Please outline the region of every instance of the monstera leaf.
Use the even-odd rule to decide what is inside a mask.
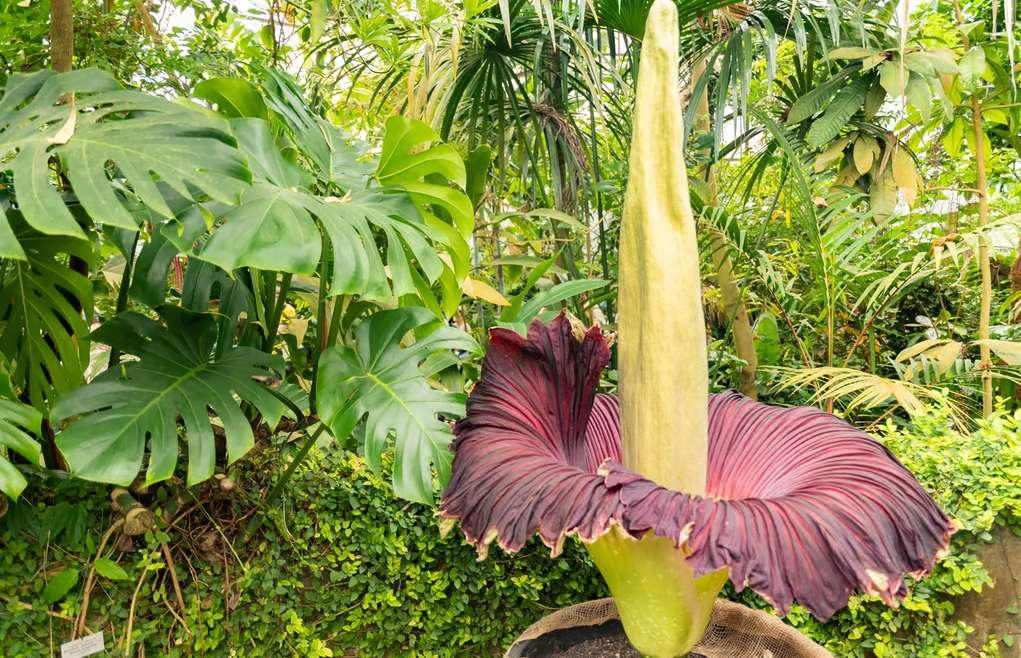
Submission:
[[[153,176],[181,195],[191,199],[196,189],[214,199],[235,203],[250,177],[223,120],[157,97],[122,88],[110,75],[92,68],[63,74],[47,71],[12,75],[0,94],[0,171],[9,170],[13,175],[16,203],[29,224],[42,233],[84,238],[83,232],[57,190],[51,184],[50,160],[57,156],[74,192],[88,214],[99,222],[129,229],[137,228],[136,218],[129,212],[119,191],[127,186],[144,205],[167,218],[174,217]],[[0,257],[26,258],[6,221],[0,215]]]
[[[42,415],[34,408],[19,401],[6,368],[0,363],[0,491],[15,501],[27,484],[25,478],[3,453],[5,448],[20,455],[32,463],[42,464],[42,457],[39,445],[25,430],[40,434]]]
[[[447,233],[456,276],[460,281],[466,276],[470,262],[467,241],[474,229],[473,206],[468,196],[460,191],[466,187],[466,169],[463,161],[452,145],[439,143],[439,136],[426,123],[395,115],[388,120],[376,176],[381,184],[406,191],[432,227]],[[437,220],[433,208],[439,208],[448,214],[453,223],[454,231],[449,231],[445,222]],[[460,189],[436,182],[437,175],[457,185]]]
[[[218,417],[231,463],[246,453],[254,444],[252,428],[239,403],[249,403],[265,417],[278,417],[285,412],[284,406],[259,379],[283,371],[280,358],[249,347],[217,346],[216,316],[166,305],[157,308],[164,325],[136,313],[123,313],[96,331],[94,337],[138,358],[109,370],[92,382],[60,398],[51,415],[54,423],[72,420],[57,436],[57,444],[73,474],[84,479],[127,485],[137,476],[149,445],[147,484],[172,477],[178,458],[178,419],[182,420],[188,453],[188,485],[212,476],[216,457],[216,442],[211,417]]]
[[[86,318],[91,317],[93,304],[92,285],[88,278],[68,268],[68,256],[74,256],[90,264],[95,260],[89,241],[66,236],[46,236],[27,226],[17,211],[9,211],[12,231],[25,260],[9,260],[0,280],[0,351],[14,365],[11,374],[15,384],[26,392],[31,403],[40,409],[45,409],[55,395],[81,384],[89,353],[87,337],[89,330]]]
[[[317,179],[283,156],[268,122],[258,118],[237,118],[230,121],[241,148],[249,160],[256,182],[244,193],[241,204],[227,212],[198,257],[229,271],[242,267],[310,274],[315,271],[321,258],[322,232],[329,241],[334,256],[329,294],[357,294],[369,300],[383,301],[417,292],[416,280],[436,281],[445,270],[434,243],[458,255],[458,260],[467,264],[467,242],[448,224],[431,216],[423,217],[413,200],[416,196],[407,190],[365,189],[366,180],[340,197],[315,194]],[[459,158],[453,163],[440,159],[441,164],[420,163],[416,170],[451,175],[463,182],[465,168]],[[454,208],[460,199],[467,203],[469,227],[472,207],[463,192],[448,185],[436,185],[433,195],[439,199],[448,191]],[[380,233],[386,247],[382,258],[376,235]]]
[[[317,381],[319,415],[338,439],[347,437],[362,419],[366,420],[364,449],[367,463],[378,473],[382,454],[391,444],[391,432],[395,440],[393,482],[396,493],[404,498],[425,503],[433,503],[434,478],[442,487],[449,478],[452,455],[448,447],[453,435],[449,424],[438,416],[458,417],[464,413],[464,395],[434,389],[427,380],[433,373],[430,364],[443,360],[429,358],[453,350],[474,350],[478,348],[469,336],[452,327],[437,324],[435,317],[423,308],[403,308],[376,313],[356,328],[356,345],[327,350],[320,359]],[[400,343],[411,332],[415,332],[416,340],[403,348]]]

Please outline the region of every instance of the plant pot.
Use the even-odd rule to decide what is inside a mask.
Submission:
[[[560,610],[539,620],[523,632],[506,653],[504,658],[640,658],[640,654],[627,643],[613,599],[605,598],[580,604]],[[690,658],[833,658],[830,653],[772,615],[718,598],[704,637],[692,650]]]

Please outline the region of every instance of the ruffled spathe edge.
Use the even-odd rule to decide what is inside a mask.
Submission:
[[[822,620],[832,616],[856,590],[878,595],[891,604],[906,592],[902,576],[929,573],[956,528],[888,449],[844,421],[813,408],[773,408],[731,392],[710,396],[707,496],[694,496],[670,491],[622,467],[620,460],[618,404],[614,397],[594,393],[610,352],[598,327],[581,333],[562,315],[547,325],[534,321],[526,339],[506,330],[494,330],[480,380],[469,399],[467,417],[457,424],[451,480],[441,499],[440,512],[445,530],[458,520],[466,539],[484,558],[492,541],[508,552],[517,552],[536,532],[556,557],[569,535],[591,543],[616,525],[635,539],[649,532],[672,539],[698,576],[728,566],[736,588],[751,587],[784,613],[798,600]]]

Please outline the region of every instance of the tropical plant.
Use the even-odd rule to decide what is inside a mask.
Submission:
[[[28,483],[21,473],[7,458],[6,452],[10,451],[19,455],[32,464],[39,465],[42,460],[42,452],[38,443],[29,433],[41,434],[42,414],[31,406],[19,401],[10,377],[5,368],[0,371],[0,492],[16,501]],[[0,509],[6,510],[6,499],[0,497]]]
[[[439,406],[425,403],[431,377],[458,364],[440,357],[471,348],[471,339],[451,326],[405,350],[399,344],[408,330],[447,319],[457,310],[469,270],[474,207],[463,190],[468,178],[462,158],[422,122],[395,117],[388,122],[377,162],[364,156],[344,133],[310,109],[293,79],[270,69],[258,69],[258,83],[220,77],[204,81],[195,92],[220,112],[124,89],[108,75],[96,70],[11,76],[0,95],[0,167],[11,172],[0,210],[0,246],[5,257],[0,302],[0,347],[10,363],[14,390],[50,418],[66,468],[82,478],[128,485],[147,462],[145,481],[152,485],[177,473],[180,434],[188,446],[187,485],[210,478],[222,453],[229,465],[252,448],[259,424],[274,428],[285,414],[303,426],[317,422],[319,393],[337,409],[352,404],[363,411],[379,397],[347,380],[316,377],[322,355],[330,373],[346,358],[348,344],[369,350],[365,376],[381,378],[394,409],[413,407],[412,422],[383,427],[369,414],[369,454],[378,457],[395,429],[400,469],[394,473],[398,491],[419,500],[431,499],[430,459],[442,467],[451,430],[436,415],[458,413],[450,394],[434,390]],[[92,273],[99,270],[98,253],[114,249],[116,303],[95,332]],[[5,433],[5,445],[35,464],[40,454],[20,431]],[[92,341],[110,346],[105,370],[86,383]],[[288,330],[285,311],[302,306],[315,334]],[[388,341],[378,342],[371,332],[399,317],[415,319]],[[328,424],[345,442],[363,416],[348,408],[345,422]],[[428,364],[391,372],[372,369],[396,364],[417,351]],[[4,491],[15,496],[24,485],[5,467]],[[21,426],[38,434],[45,429],[23,414]],[[373,315],[397,303],[408,308]],[[419,451],[422,440],[433,444],[433,451]],[[52,456],[46,465],[64,466]]]
[[[440,513],[449,529],[456,521],[483,558],[494,540],[506,551],[518,551],[536,531],[556,556],[569,534],[581,537],[613,594],[630,642],[645,656],[672,658],[686,653],[703,634],[716,596],[728,576],[738,591],[749,585],[784,613],[796,599],[822,620],[832,616],[856,589],[877,594],[891,604],[904,593],[903,575],[930,571],[956,529],[907,470],[875,440],[838,418],[812,408],[778,409],[729,393],[707,397],[708,379],[696,239],[683,158],[681,109],[677,91],[677,12],[671,0],[656,0],[650,12],[643,41],[621,241],[619,374],[620,398],[595,394],[599,376],[609,358],[609,345],[598,326],[587,330],[562,315],[549,324],[533,323],[526,338],[508,330],[493,330],[480,381],[469,398],[467,417],[458,423],[451,482],[441,500]],[[772,551],[775,546],[798,546],[797,550]]]

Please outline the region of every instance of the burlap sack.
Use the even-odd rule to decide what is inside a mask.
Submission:
[[[774,616],[722,599],[717,599],[705,636],[692,651],[708,658],[833,658],[832,654]],[[576,605],[560,610],[541,619],[526,629],[505,654],[505,658],[514,658],[520,655],[522,644],[556,630],[582,626],[599,625],[619,617],[612,598],[605,598]]]

